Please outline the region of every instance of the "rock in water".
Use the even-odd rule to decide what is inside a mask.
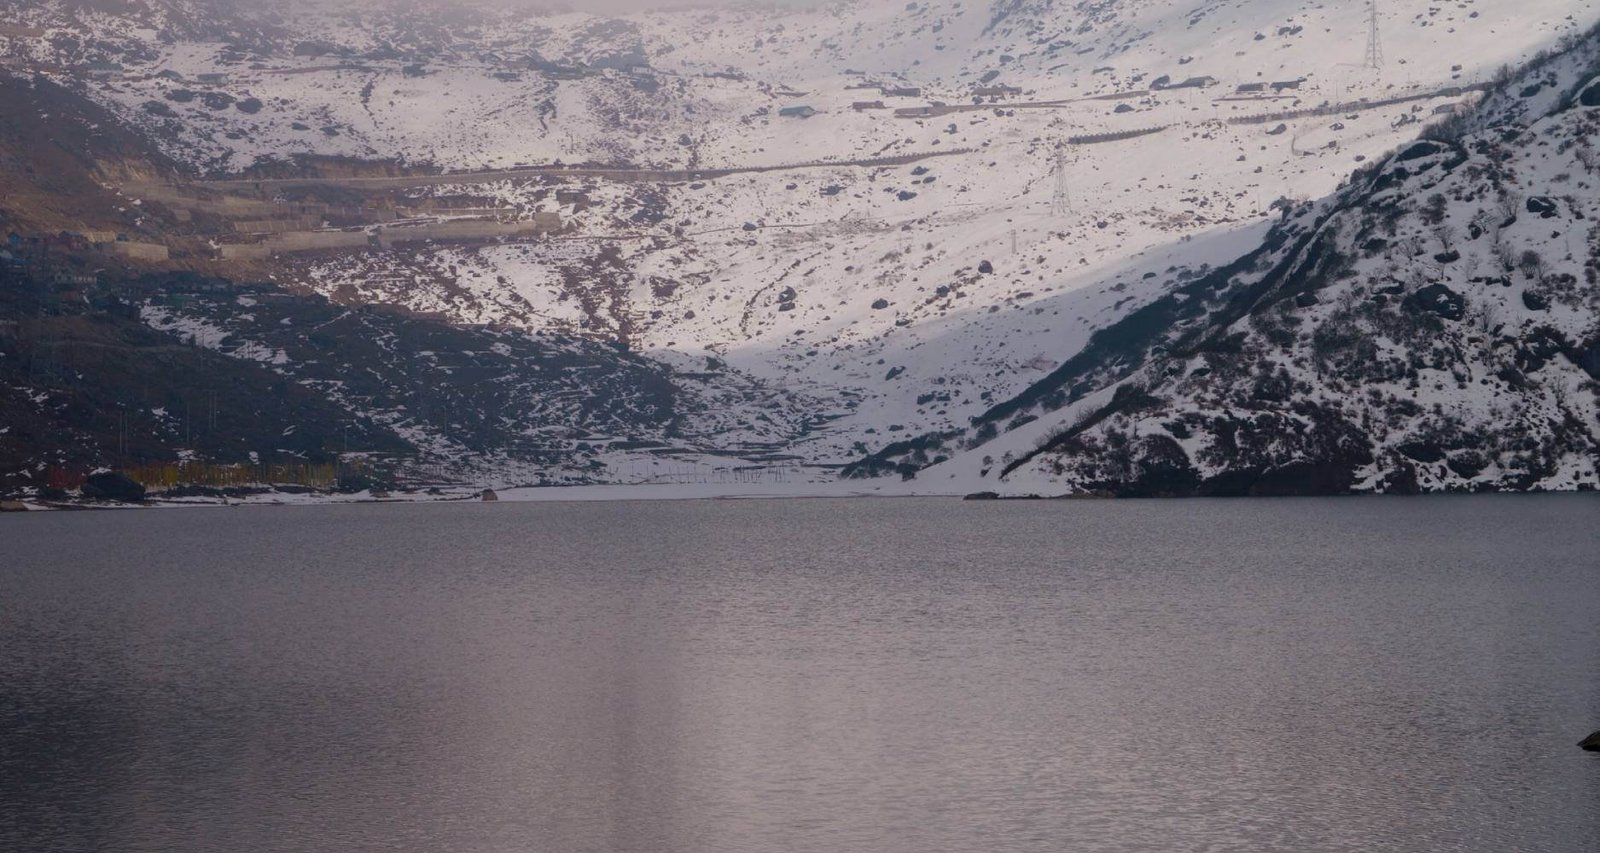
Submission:
[[[1578,744],[1583,749],[1589,751],[1600,752],[1600,731],[1596,731],[1590,735]]]
[[[490,489],[484,489],[481,494],[481,500],[485,502],[498,501],[498,496],[494,490]]]
[[[123,474],[112,472],[104,472],[90,475],[80,490],[84,498],[107,500],[121,502],[139,502],[145,499],[146,491],[144,486]]]

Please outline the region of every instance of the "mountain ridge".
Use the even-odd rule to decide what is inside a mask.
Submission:
[[[410,16],[382,4],[251,10],[185,30],[195,4],[155,4],[122,17],[61,3],[17,4],[37,34],[0,39],[9,73],[81,99],[165,166],[135,174],[91,173],[95,260],[105,287],[125,274],[182,268],[326,302],[338,311],[392,310],[417,321],[625,350],[703,411],[729,405],[725,440],[708,421],[680,442],[645,420],[606,438],[601,470],[570,457],[596,483],[641,466],[761,466],[779,457],[823,482],[835,473],[915,475],[906,489],[985,490],[1006,469],[1006,489],[1115,491],[1113,477],[1021,470],[1054,414],[1038,404],[1106,405],[1157,342],[1197,352],[1218,308],[1214,294],[1240,275],[1265,288],[1274,274],[1256,263],[1320,271],[1332,257],[1305,264],[1306,215],[1360,164],[1381,162],[1432,122],[1440,133],[1466,134],[1479,88],[1492,87],[1477,115],[1538,114],[1574,85],[1560,58],[1538,58],[1538,22],[1576,26],[1572,8],[1537,0],[1519,17],[1493,7],[1385,7],[1390,69],[1357,69],[1359,17],[1295,1],[1195,9],[1159,0],[1097,3],[850,4],[763,14],[743,7],[609,16],[464,10]],[[269,345],[255,308],[226,298],[173,306],[169,295],[137,305],[148,326],[210,341],[247,331]],[[276,344],[289,360],[270,369],[313,382],[312,350]],[[1493,86],[1495,61],[1534,60],[1515,91]],[[436,466],[467,458],[467,430],[434,446]],[[503,457],[509,479],[537,479],[537,470]],[[398,418],[410,392],[394,387],[383,409]],[[539,418],[526,406],[507,416],[536,432]],[[1338,31],[1351,43],[1330,49],[1312,37]],[[1582,327],[1562,320],[1568,345],[1583,344]],[[471,464],[478,477],[493,468],[493,452]],[[1384,263],[1414,264],[1391,247]]]

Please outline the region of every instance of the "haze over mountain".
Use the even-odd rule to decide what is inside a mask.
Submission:
[[[29,432],[0,433],[0,468],[22,489],[48,465],[79,468],[168,459],[331,458],[346,452],[348,423],[362,424],[356,450],[404,454],[403,466],[493,483],[635,482],[761,469],[804,481],[880,474],[893,488],[925,491],[1211,493],[1586,487],[1595,483],[1597,343],[1592,138],[1596,8],[1591,3],[1382,2],[1373,25],[1363,6],[1306,2],[957,0],[551,11],[520,4],[267,3],[1,3],[6,181],[1,224],[23,241],[69,231],[77,248],[38,249],[9,272],[48,290],[14,303],[52,318],[24,320],[1,344],[0,393]],[[139,352],[115,350],[125,383],[91,392],[53,357],[50,340],[101,340],[74,312],[102,313],[250,373],[262,385],[313,395],[330,410],[295,424],[269,414],[247,441],[197,441],[183,405],[200,393]],[[134,415],[137,460],[101,412],[109,398]]]

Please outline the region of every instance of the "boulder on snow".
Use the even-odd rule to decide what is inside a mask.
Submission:
[[[1395,157],[1395,162],[1406,162],[1437,154],[1447,150],[1446,146],[1438,142],[1427,140],[1415,142]]]
[[[1600,77],[1597,77],[1587,85],[1578,97],[1578,102],[1581,106],[1588,107],[1600,107]]]
[[[1578,355],[1577,360],[1578,365],[1592,378],[1600,382],[1600,339],[1597,339],[1585,350]]]
[[[1443,284],[1432,284],[1418,290],[1405,298],[1403,307],[1413,313],[1433,313],[1444,319],[1451,320],[1461,320],[1465,314],[1465,298]]]
[[[978,273],[986,275],[994,273],[993,266],[991,262],[987,260],[983,260],[979,264],[977,268]]]
[[[82,496],[86,498],[122,502],[139,502],[145,499],[146,491],[144,486],[123,474],[115,472],[101,472],[89,476],[81,489]]]
[[[1569,349],[1569,342],[1560,330],[1550,326],[1542,326],[1525,333],[1513,356],[1516,366],[1526,373],[1534,373],[1561,354]]]
[[[1526,208],[1529,213],[1537,214],[1542,218],[1553,218],[1558,216],[1559,210],[1556,202],[1552,198],[1541,196],[1530,196],[1526,202]]]

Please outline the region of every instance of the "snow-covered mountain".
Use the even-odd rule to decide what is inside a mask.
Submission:
[[[993,492],[1104,491],[1122,494],[1256,494],[1594,488],[1600,480],[1600,227],[1600,29],[1496,83],[1483,105],[1359,172],[1333,197],[1289,210],[1257,251],[1165,295],[1101,333],[1059,371],[976,420],[972,428],[905,443],[857,468],[861,474],[896,468],[925,480],[992,484]]]
[[[1200,4],[1156,0],[911,3],[860,0],[807,9],[742,8],[659,12],[619,18],[413,3],[268,4],[261,12],[206,13],[198,0],[153,0],[123,4],[13,3],[17,21],[41,35],[10,40],[7,55],[67,69],[95,61],[121,63],[127,75],[92,90],[150,128],[174,154],[203,169],[240,170],[260,159],[301,153],[386,158],[450,168],[483,168],[552,161],[737,166],[848,158],[891,145],[971,140],[998,143],[996,128],[958,123],[957,134],[944,134],[945,121],[915,126],[848,109],[854,101],[879,99],[846,87],[870,82],[923,92],[884,101],[890,107],[942,101],[969,106],[976,86],[1019,86],[1029,101],[1051,101],[1146,90],[1156,81],[1211,77],[1228,85],[1301,80],[1300,101],[1343,100],[1485,78],[1504,63],[1515,63],[1587,20],[1588,5],[1548,0],[1519,4],[1468,2],[1445,8],[1417,2],[1383,4],[1379,17],[1387,72],[1364,72],[1367,25],[1363,6],[1286,0]],[[1065,118],[1075,134],[1259,112],[1259,105],[1218,105],[1182,89],[1166,97],[1120,101],[1034,115]],[[772,115],[783,105],[801,102],[825,112],[814,122],[782,122]],[[1024,120],[1000,123],[1032,135],[1050,123]],[[1120,102],[1136,108],[1133,116],[1111,114]],[[149,103],[165,104],[167,111],[144,113]]]
[[[617,344],[681,377],[715,374],[707,394],[750,403],[733,421],[753,426],[762,406],[786,412],[800,400],[810,416],[718,442],[712,429],[666,455],[689,462],[779,452],[826,471],[907,472],[962,454],[916,479],[934,489],[990,488],[1005,465],[982,460],[1026,456],[1055,415],[1016,404],[1090,360],[1097,366],[1071,385],[1119,382],[1148,359],[1105,349],[1130,324],[1205,324],[1171,303],[1210,304],[1197,295],[1254,260],[1296,250],[1285,230],[1322,221],[1351,170],[1384,162],[1428,124],[1454,120],[1505,65],[1519,66],[1600,17],[1592,2],[1383,2],[1375,9],[1380,55],[1369,57],[1369,7],[1299,0],[1181,3],[1158,0],[943,0],[676,9],[615,16],[509,8],[370,2],[215,7],[192,0],[81,3],[12,1],[0,53],[15,74],[44,75],[77,90],[187,173],[179,179],[107,179],[127,203],[151,212],[145,240],[185,245],[210,273],[262,278],[345,305],[385,303],[462,323]],[[530,221],[559,215],[557,235],[389,244],[379,232],[413,222]],[[1110,481],[1031,459],[996,490],[1043,491]],[[339,228],[372,235],[319,251],[275,253],[273,233]],[[1480,112],[1531,122],[1552,105],[1497,89]],[[1402,254],[1393,238],[1382,259],[1407,277],[1434,260]],[[619,471],[632,443],[614,434]]]

